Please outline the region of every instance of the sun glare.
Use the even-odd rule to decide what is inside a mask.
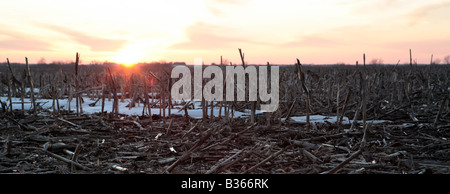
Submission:
[[[132,55],[125,53],[120,53],[120,54],[114,57],[113,57],[112,61],[116,63],[120,64],[126,67],[131,67],[138,63],[140,59],[140,57],[133,55]]]
[[[132,67],[137,63],[121,63],[123,66],[128,67]]]
[[[144,56],[143,49],[136,45],[129,45],[122,49],[116,54],[117,55],[111,57],[111,60],[116,63],[121,64],[126,67],[131,67],[140,62],[142,62]]]

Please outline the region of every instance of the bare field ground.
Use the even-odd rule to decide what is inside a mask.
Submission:
[[[280,66],[280,106],[276,112],[255,115],[254,123],[249,117],[213,116],[208,113],[212,105],[204,106],[207,114],[201,119],[195,119],[188,115],[160,114],[149,115],[145,110],[148,106],[152,109],[177,108],[169,98],[170,80],[170,65],[142,67],[139,71],[132,71],[127,74],[119,69],[111,68],[109,72],[105,66],[79,66],[79,89],[75,89],[73,67],[32,67],[31,71],[37,98],[55,100],[52,108],[37,108],[37,112],[33,114],[31,109],[22,110],[18,109],[10,110],[10,101],[2,99],[0,113],[0,173],[30,173],[34,174],[73,173],[101,174],[108,173],[146,173],[215,174],[219,173],[270,174],[326,174],[330,173],[357,174],[448,174],[450,170],[450,110],[449,105],[450,83],[450,65],[427,65],[401,66],[388,65],[352,66],[303,66],[300,81],[297,66]],[[97,113],[76,113],[74,99],[70,109],[56,105],[56,99],[76,98],[75,94],[80,94],[81,98],[98,100],[93,106],[101,106],[102,98],[113,101],[125,100],[132,107],[140,108],[144,113],[136,115],[125,114],[121,108],[116,113],[109,108]],[[0,70],[2,77],[0,96],[30,99],[30,92],[26,92],[30,84],[22,72],[22,67],[14,66],[10,71],[7,66],[2,66]],[[235,102],[227,104],[214,103],[215,109],[219,106],[242,112],[252,108],[251,102]],[[337,118],[337,122],[321,121],[299,121],[294,118],[318,115]],[[7,76],[12,73],[17,80],[8,82]],[[303,85],[309,90],[309,100],[304,90]],[[92,106],[80,101],[80,107]],[[387,122],[376,123],[376,119]],[[146,93],[157,94],[150,97]],[[187,105],[187,110],[194,109]]]

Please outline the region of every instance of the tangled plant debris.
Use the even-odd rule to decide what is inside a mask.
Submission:
[[[411,67],[401,66],[368,66],[364,73],[359,67],[338,66],[328,67],[302,66],[301,83],[294,66],[280,67],[280,108],[271,114],[260,113],[254,118],[231,116],[234,111],[244,113],[252,106],[252,102],[222,104],[228,108],[229,118],[215,112],[197,118],[184,114],[183,110],[200,110],[205,107],[213,109],[211,103],[175,105],[171,115],[156,114],[160,108],[154,105],[150,105],[152,116],[145,114],[129,115],[121,113],[124,109],[133,110],[138,109],[143,112],[146,107],[120,107],[118,112],[86,112],[90,109],[85,105],[94,93],[87,92],[80,95],[87,100],[78,104],[84,109],[83,113],[77,113],[56,105],[52,108],[42,109],[44,96],[36,94],[36,113],[23,112],[19,107],[12,108],[8,101],[14,97],[19,101],[21,92],[10,93],[11,98],[2,99],[2,108],[0,112],[0,173],[44,174],[63,173],[117,173],[155,173],[194,174],[240,173],[271,174],[281,173],[308,174],[330,174],[335,173],[362,174],[445,174],[450,172],[450,123],[448,66]],[[142,89],[141,85],[131,85],[128,89],[117,87],[125,95],[114,97],[138,101],[143,95],[133,97],[133,87]],[[62,97],[66,95],[61,87],[45,88],[43,84],[35,84],[36,93],[53,91]],[[158,103],[163,106],[163,91],[154,89],[152,93],[158,93]],[[100,86],[94,84],[87,87],[85,79],[80,85],[81,91]],[[303,85],[308,88],[308,99],[302,89]],[[125,79],[115,77],[116,86]],[[111,87],[108,81],[99,85]],[[7,87],[2,87],[2,93],[7,94]],[[95,103],[91,107],[99,108],[101,104]],[[28,97],[30,90],[23,90]],[[302,120],[307,113],[309,120]],[[26,104],[25,112],[31,107]],[[214,108],[223,105],[215,103]],[[101,95],[92,99],[101,99]],[[149,99],[140,102],[145,104]]]

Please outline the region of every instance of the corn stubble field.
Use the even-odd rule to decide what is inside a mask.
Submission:
[[[170,79],[172,64],[142,64],[133,68],[110,65],[37,65],[0,65],[1,78],[0,91],[1,98],[0,117],[0,173],[164,173],[198,173],[205,174],[228,173],[263,174],[282,173],[307,174],[330,173],[395,174],[399,173],[416,174],[430,173],[437,174],[446,174],[450,172],[450,118],[449,113],[450,65],[361,65],[305,66],[299,64],[280,66],[280,102],[278,110],[272,113],[255,114],[254,110],[259,108],[259,102],[199,102],[202,118],[193,118],[188,111],[194,109],[193,102],[178,102],[170,100],[170,87],[177,79]],[[336,118],[336,122],[317,122],[311,118],[318,115]],[[140,114],[124,114],[130,108],[139,109]],[[91,107],[101,107],[101,111],[93,113],[86,111]],[[248,116],[236,117],[235,112],[250,112]],[[211,116],[210,109],[218,109],[222,113]],[[312,117],[306,121],[294,120],[300,116]],[[127,110],[117,108],[120,103],[126,103]],[[48,100],[47,107],[40,103],[43,98]],[[109,101],[113,107],[104,106]],[[72,103],[62,105],[64,100]]]

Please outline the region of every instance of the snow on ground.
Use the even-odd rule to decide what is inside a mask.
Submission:
[[[143,103],[136,103],[136,106],[131,108],[126,106],[130,103],[130,99],[125,99],[125,102],[119,102],[119,113],[129,115],[142,115],[143,107]],[[88,105],[93,103],[98,99],[92,99],[84,97],[84,102],[82,106],[83,112],[88,114],[97,113],[101,112],[101,100],[97,102],[93,107]],[[200,102],[194,101],[194,109],[188,109],[189,116],[195,119],[201,119],[203,114],[201,109]],[[47,110],[52,111],[53,99],[37,99],[36,101],[42,108]],[[22,106],[21,98],[12,98],[13,109],[21,110]],[[68,99],[59,99],[59,105],[61,110],[68,110],[69,106]],[[244,112],[234,111],[234,118],[243,117],[248,117],[250,114],[250,110],[245,110]],[[183,111],[179,111],[183,106],[175,106],[171,110],[171,114],[180,115],[184,116],[185,112]],[[112,110],[113,100],[107,101],[109,100],[105,99],[105,104],[104,111],[111,112]],[[30,99],[25,98],[24,101],[24,109],[28,110],[32,107]],[[151,115],[160,115],[160,108],[151,108]],[[73,98],[70,105],[70,110],[74,112],[76,111],[76,103]],[[219,107],[214,107],[213,112],[214,116],[217,117],[219,116]],[[8,97],[0,97],[0,100],[9,104]],[[168,116],[168,108],[164,109],[166,116]],[[148,115],[148,110],[146,107],[145,111],[145,115]],[[223,108],[220,115],[225,116]],[[208,109],[207,114],[210,115],[210,109]],[[261,113],[261,111],[256,111],[256,114]],[[161,117],[163,114],[161,111]],[[56,101],[55,106],[56,108]]]
[[[330,116],[314,115],[310,115],[310,122],[321,123],[329,122],[332,123],[336,123],[337,121],[337,117],[335,116]],[[291,120],[297,123],[306,123],[307,121],[307,120],[306,116],[298,116],[294,117],[290,117]],[[344,123],[348,123],[349,121],[348,117],[345,117],[344,115],[342,122]],[[286,118],[282,118],[282,121],[285,121]]]
[[[142,115],[143,105],[142,103],[136,103],[136,106],[131,108],[126,106],[130,103],[130,99],[125,99],[125,102],[119,102],[119,113],[129,115]],[[91,99],[87,97],[84,97],[84,102],[82,106],[83,112],[89,114],[101,112],[101,101],[99,101],[93,106],[89,106],[89,104],[93,104],[97,99]],[[337,116],[310,115],[310,122],[321,123],[337,123]],[[201,119],[203,114],[200,103],[202,102],[194,101],[194,109],[188,109],[189,116],[195,119]],[[36,103],[38,103],[44,109],[52,111],[52,107],[53,99],[37,99]],[[251,113],[249,109],[244,110],[244,112],[234,111],[234,118],[245,117],[249,117]],[[13,109],[21,110],[22,107],[21,98],[12,98],[13,105]],[[68,103],[68,99],[59,99],[60,110],[68,110],[69,105]],[[290,117],[290,120],[297,123],[306,123],[306,116],[296,116],[294,117]],[[184,116],[185,112],[179,110],[183,107],[178,105],[171,109],[171,114],[180,115]],[[105,103],[104,111],[111,112],[112,110],[113,100],[108,101],[106,98]],[[389,123],[392,121],[384,120],[367,120],[368,123],[372,122],[375,124]],[[159,108],[151,108],[151,115],[163,115]],[[31,106],[31,102],[30,99],[24,99],[24,109],[29,110]],[[76,104],[74,99],[72,99],[70,107],[71,111],[76,112]],[[219,107],[214,107],[213,113],[215,117],[219,117]],[[351,123],[348,117],[343,116],[342,124],[347,124]],[[7,97],[0,97],[0,100],[9,104],[9,101]],[[256,109],[255,114],[260,114],[263,112]],[[164,109],[166,116],[168,116],[168,108]],[[225,116],[224,110],[223,108],[220,115]],[[148,109],[145,110],[145,115],[148,115]],[[210,109],[208,109],[207,114],[210,115]],[[362,123],[359,119],[357,122]],[[282,117],[282,121],[286,120]],[[56,108],[56,101],[55,106]]]
[[[314,115],[310,115],[310,122],[319,123],[324,123],[328,122],[331,123],[335,123],[337,122],[337,118],[336,116],[332,116]],[[290,119],[297,123],[307,123],[307,121],[306,116],[298,116],[296,117],[290,117]],[[392,121],[384,120],[367,120],[367,123],[373,122],[373,124],[380,124],[385,123],[389,123]],[[344,116],[342,120],[342,123],[345,124],[349,124],[351,123],[351,119],[350,121],[349,118]],[[357,119],[357,123],[361,123],[364,121],[358,120]],[[282,118],[282,121],[286,120],[284,119],[286,118]]]

